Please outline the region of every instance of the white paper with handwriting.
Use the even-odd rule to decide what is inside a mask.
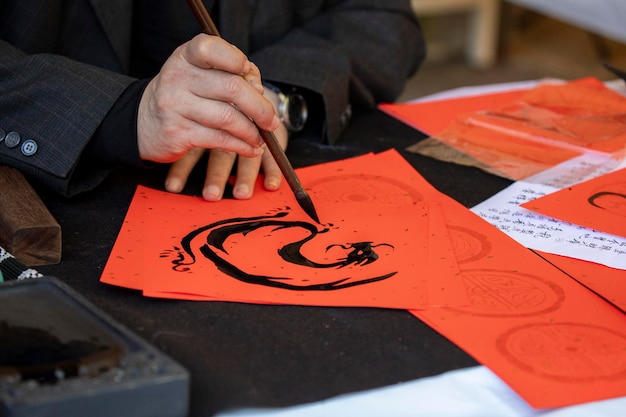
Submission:
[[[575,183],[586,180],[622,167],[623,163],[602,155],[583,155],[522,181],[516,182],[497,194],[472,208],[472,211],[526,247],[551,253],[603,264],[614,268],[626,270],[626,238],[601,232],[548,217],[520,207],[521,204]]]

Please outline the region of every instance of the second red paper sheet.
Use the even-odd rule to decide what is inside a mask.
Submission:
[[[548,216],[607,233],[626,237],[626,169],[622,169],[577,184],[522,204],[522,207],[535,211]]]

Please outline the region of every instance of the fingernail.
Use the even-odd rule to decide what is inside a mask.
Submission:
[[[251,67],[251,63],[248,59],[244,64],[244,70],[242,75],[244,75],[248,73],[250,71]]]
[[[206,187],[205,187],[203,192],[203,196],[205,200],[212,201],[217,201],[221,199],[221,191],[219,187],[214,185],[210,185]]]
[[[264,143],[265,142],[261,139],[259,143],[259,147],[254,148],[254,152],[253,150],[255,156],[260,156],[264,153],[264,149],[262,146]]]
[[[240,184],[233,190],[233,194],[235,198],[242,199],[246,199],[250,197],[250,188],[245,184]]]
[[[252,80],[248,82],[261,94],[263,94],[264,90],[264,89],[263,85],[255,81],[252,81]]]
[[[272,131],[276,130],[279,126],[281,122],[277,115],[274,115],[273,120],[272,118],[271,129]]]
[[[180,181],[176,179],[170,179],[165,181],[165,188],[168,192],[175,193],[179,193],[182,191],[183,187],[183,183]]]
[[[279,184],[278,181],[274,180],[269,180],[265,185],[266,189],[271,190],[276,190],[279,188]]]

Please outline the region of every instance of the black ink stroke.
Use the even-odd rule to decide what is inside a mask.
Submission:
[[[173,251],[166,251],[163,256],[170,256],[174,253],[176,258],[171,261],[173,270],[180,272],[189,271],[191,266],[196,262],[196,256],[192,248],[192,241],[203,233],[207,232],[206,242],[198,248],[204,257],[213,262],[220,271],[243,282],[292,290],[334,290],[381,281],[395,275],[398,271],[391,271],[385,274],[356,279],[350,276],[328,282],[309,284],[294,284],[295,278],[258,275],[246,272],[224,258],[228,253],[223,244],[233,235],[246,235],[253,231],[265,227],[271,227],[273,231],[290,228],[299,228],[309,232],[307,236],[299,240],[287,244],[277,250],[278,255],[287,263],[318,269],[330,268],[339,269],[351,266],[364,266],[377,261],[379,257],[374,248],[384,246],[393,249],[392,245],[385,243],[361,242],[329,245],[326,250],[336,247],[349,251],[345,257],[328,263],[320,263],[309,259],[301,253],[302,246],[317,236],[330,231],[328,227],[318,229],[317,225],[303,221],[291,221],[282,218],[288,215],[288,211],[280,211],[275,214],[245,218],[225,219],[196,229],[181,239],[181,247],[175,247]]]
[[[625,200],[624,203],[626,203],[626,195],[621,193],[614,192],[608,191],[602,191],[594,194],[588,198],[588,201],[592,206],[603,209],[607,209],[607,207],[603,207],[603,206],[599,204],[598,200],[602,199],[604,197],[609,196],[621,198]]]

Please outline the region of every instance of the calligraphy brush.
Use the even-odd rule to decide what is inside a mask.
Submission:
[[[299,179],[277,139],[274,133],[260,128],[258,129],[267,147],[277,163],[288,184],[293,192],[298,203],[307,215],[312,218],[315,222],[319,223],[319,219],[312,201],[310,197],[303,187]],[[206,8],[201,0],[186,0],[192,10],[204,33],[220,37],[219,31],[213,22]]]

